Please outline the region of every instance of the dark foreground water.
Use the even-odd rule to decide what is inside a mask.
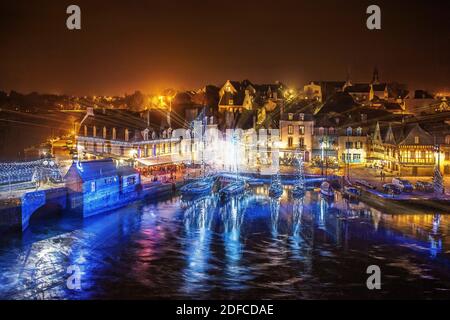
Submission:
[[[0,235],[0,298],[13,299],[182,299],[226,299],[241,298],[264,299],[285,299],[368,298],[372,299],[401,298],[450,298],[450,216],[434,212],[411,215],[406,210],[396,215],[387,215],[361,204],[350,204],[339,198],[334,202],[327,202],[316,193],[308,193],[304,200],[291,200],[287,191],[280,202],[268,199],[262,186],[253,194],[223,203],[214,198],[203,199],[193,203],[181,203],[178,196],[154,202],[139,202],[122,209],[90,219],[66,218],[34,223],[22,238]],[[381,268],[382,278],[381,290],[369,291],[366,286],[366,270],[369,265],[377,265]],[[67,284],[69,277],[78,267],[81,273],[81,290],[69,290]]]

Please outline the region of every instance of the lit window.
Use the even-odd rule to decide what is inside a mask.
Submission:
[[[289,113],[288,115],[288,119],[291,120],[293,120],[293,115],[294,117],[293,113]]]
[[[91,184],[91,189],[90,187],[91,191],[91,192],[95,192],[96,190],[96,185],[95,181],[92,181]]]
[[[234,105],[234,103],[233,99],[229,99],[229,105]]]
[[[304,135],[305,133],[305,127],[303,126],[299,126],[299,133],[300,135]]]
[[[288,147],[292,147],[293,145],[293,139],[294,138],[290,137],[288,139]]]
[[[290,125],[288,127],[288,134],[293,134],[293,127],[294,126]]]
[[[414,137],[415,144],[419,144],[419,137],[417,136]]]
[[[356,133],[357,131],[357,135],[360,136],[362,135],[362,128],[360,127],[358,127]]]
[[[352,128],[350,127],[348,127],[346,131],[348,136],[351,136],[352,134]]]

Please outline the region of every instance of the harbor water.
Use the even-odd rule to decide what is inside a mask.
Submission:
[[[292,199],[290,190],[286,188],[281,199],[270,199],[266,186],[259,186],[247,194],[224,201],[213,195],[196,200],[184,201],[177,195],[156,199],[135,202],[124,208],[84,220],[73,216],[63,216],[31,221],[29,229],[21,236],[4,234],[0,235],[0,298],[5,299],[327,299],[331,298],[392,299],[412,298],[425,299],[450,299],[450,215],[444,212],[427,212],[409,214],[407,209],[396,214],[386,214],[361,203],[351,203],[337,195],[335,199],[325,199],[318,192],[308,191],[303,199]],[[371,265],[379,266],[381,273],[381,290],[367,289],[367,268]]]

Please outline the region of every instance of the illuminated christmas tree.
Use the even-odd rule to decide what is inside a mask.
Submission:
[[[434,171],[433,184],[435,193],[439,195],[444,193],[444,188],[443,177],[440,171],[438,166],[436,166]]]

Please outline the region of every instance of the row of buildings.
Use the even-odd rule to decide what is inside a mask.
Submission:
[[[371,82],[352,84],[350,80],[343,82],[318,81],[307,84],[302,92],[290,89],[280,82],[272,84],[255,84],[249,81],[226,81],[219,90],[216,98],[206,99],[209,103],[192,105],[189,101],[189,94],[183,93],[181,97],[172,98],[174,104],[167,109],[132,112],[128,110],[93,110],[77,123],[77,148],[80,157],[111,157],[120,162],[131,161],[136,165],[151,166],[172,163],[175,154],[180,161],[186,157],[191,159],[199,145],[197,140],[186,144],[186,135],[176,135],[178,128],[187,128],[188,137],[192,135],[192,120],[200,120],[209,127],[213,127],[223,132],[227,129],[242,129],[244,133],[266,129],[279,129],[279,154],[281,163],[289,165],[297,153],[301,152],[305,161],[314,165],[336,167],[359,165],[376,167],[402,175],[431,175],[434,168],[438,163],[443,173],[450,173],[450,127],[448,122],[450,113],[444,95],[437,106],[435,100],[419,113],[408,112],[406,107],[410,95],[401,85],[380,83],[378,73],[375,69]],[[254,162],[246,164],[257,167],[262,156],[247,156]]]

